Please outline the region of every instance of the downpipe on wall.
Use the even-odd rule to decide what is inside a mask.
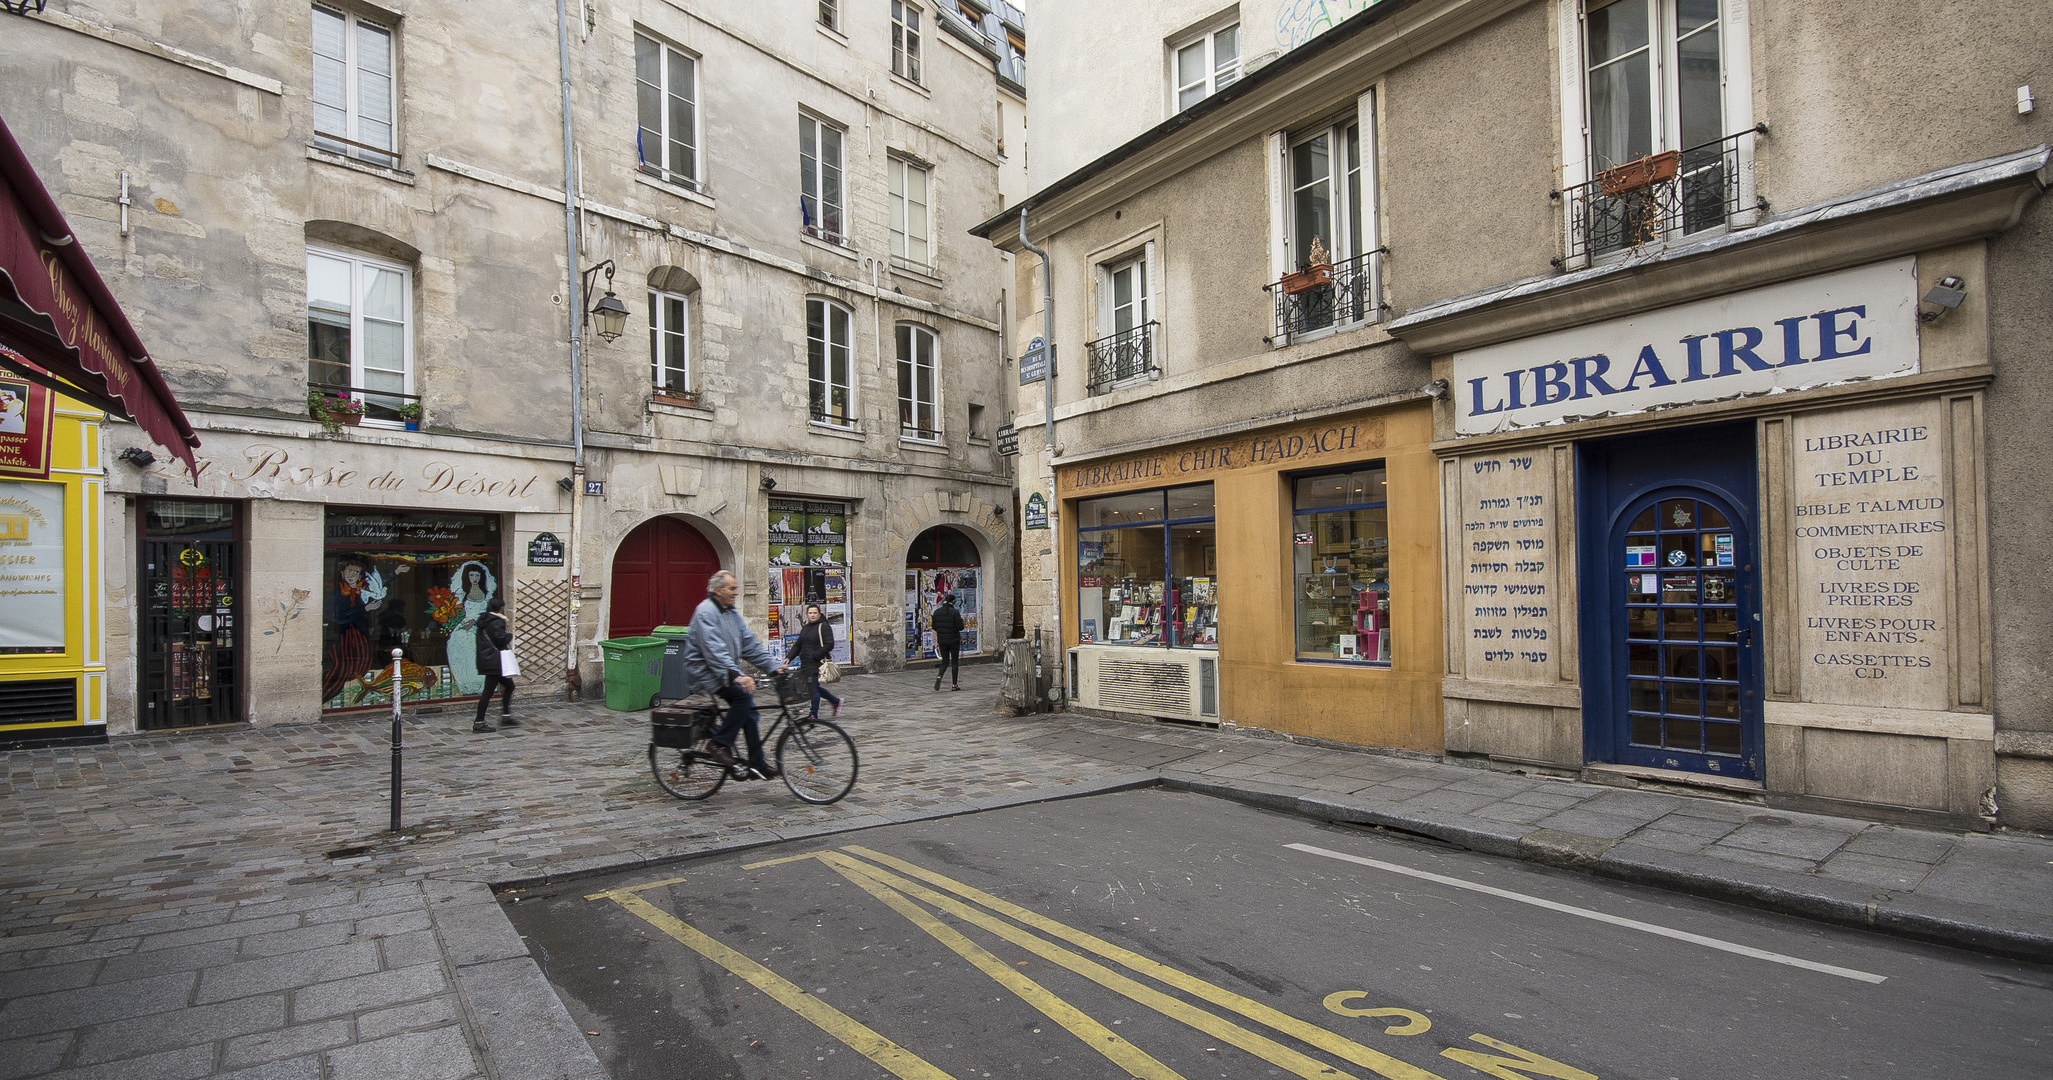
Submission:
[[[1026,224],[1031,202],[1020,206],[1019,235],[1022,246],[1041,260],[1044,315],[1044,346],[1048,351],[1047,368],[1043,378],[1044,398],[1045,465],[1043,472],[1048,494],[1047,507],[1051,532],[1051,544],[1059,548],[1059,503],[1056,496],[1054,459],[1057,451],[1054,420],[1055,342],[1053,327],[1052,273],[1050,260],[1046,252],[1032,243],[1027,237]],[[1050,601],[1055,649],[1058,655],[1052,689],[1061,693],[1066,673],[1066,663],[1062,662],[1062,611],[1058,551],[1057,572],[1050,586]],[[1037,711],[1055,711],[1055,702],[1040,653],[1037,634],[1037,678],[1041,686],[1037,701]]]
[[[570,494],[572,500],[569,546],[570,598],[566,639],[566,682],[569,701],[579,701],[581,696],[577,637],[582,595],[581,568],[585,457],[581,339],[584,304],[579,264],[578,189],[576,184],[569,43],[564,0],[556,0],[564,173],[566,254],[572,423],[573,463]]]

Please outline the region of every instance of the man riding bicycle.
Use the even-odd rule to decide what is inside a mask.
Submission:
[[[758,711],[753,698],[757,680],[741,672],[744,661],[765,672],[782,672],[785,663],[755,636],[734,604],[740,588],[734,573],[722,569],[708,580],[708,597],[695,610],[682,654],[683,668],[690,691],[711,693],[726,703],[725,720],[713,735],[712,760],[723,766],[735,764],[733,745],[737,729],[746,736],[748,767],[766,780],[779,774],[764,758]]]

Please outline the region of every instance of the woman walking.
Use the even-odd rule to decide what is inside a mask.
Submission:
[[[491,732],[496,729],[486,721],[487,710],[496,688],[503,687],[500,726],[518,727],[521,723],[509,713],[514,688],[510,676],[502,674],[501,651],[512,648],[513,637],[507,620],[503,615],[504,599],[495,596],[488,601],[475,623],[476,633],[475,656],[476,668],[482,677],[482,688],[472,731],[477,734]]]
[[[819,706],[823,697],[832,704],[833,715],[838,716],[842,700],[824,687],[818,679],[821,663],[831,657],[835,641],[830,625],[825,621],[821,607],[815,603],[806,606],[806,621],[788,649],[788,656],[796,656],[799,661],[801,674],[811,685],[812,693],[809,719],[817,719]]]

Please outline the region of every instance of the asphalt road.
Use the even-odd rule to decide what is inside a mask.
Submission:
[[[1603,1078],[2053,1077],[2053,970],[1828,927],[1361,830],[1319,824],[1188,793],[1142,790],[868,830],[821,842],[771,846],[646,872],[506,895],[509,915],[618,1080],[854,1078],[1173,1077]]]

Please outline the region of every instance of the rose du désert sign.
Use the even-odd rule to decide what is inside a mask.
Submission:
[[[1455,354],[1453,361],[1457,434],[1468,435],[1863,379],[1915,373],[1919,365],[1915,266],[1904,258],[1761,288]]]

